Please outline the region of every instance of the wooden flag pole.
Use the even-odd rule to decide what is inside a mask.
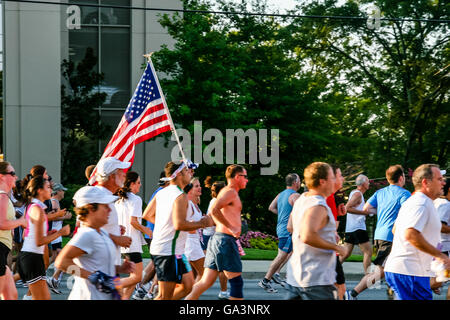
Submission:
[[[171,129],[175,137],[182,156],[184,163],[187,159],[185,155],[177,133],[171,116],[170,111],[168,107],[162,90],[160,86],[159,81],[157,76],[151,59],[151,54],[152,56],[153,52],[150,52],[150,53],[143,55],[148,61],[152,70],[152,71],[155,75],[155,79],[159,92],[161,92],[161,96],[164,107],[168,116],[169,124],[170,122]]]

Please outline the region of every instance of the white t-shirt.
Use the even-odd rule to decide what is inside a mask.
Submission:
[[[57,230],[57,231],[61,230],[61,229],[63,225],[63,220],[53,220],[52,223],[52,230]],[[52,198],[51,200],[52,202],[52,206],[55,210],[56,208],[60,209],[59,201],[56,199]],[[62,241],[62,237],[60,236],[51,242],[51,244],[55,244],[63,242]]]
[[[364,215],[353,214],[349,212],[348,211],[347,215],[345,232],[348,233],[353,232],[357,230],[366,230],[366,222],[365,224],[366,216]],[[361,195],[361,203],[354,209],[361,210],[362,212],[365,202],[363,194],[359,190],[355,189],[350,193],[349,197],[349,201],[356,193],[360,193]]]
[[[395,225],[395,231],[391,253],[386,260],[385,271],[400,274],[414,276],[426,277],[435,276],[431,269],[432,256],[420,250],[415,247],[405,239],[405,231],[410,228],[413,228],[420,232],[428,243],[437,248],[440,238],[441,222],[431,199],[421,192],[415,192],[409,199],[404,202],[400,209]]]
[[[115,265],[116,246],[105,231],[101,229],[100,233],[96,230],[86,226],[79,228],[78,231],[68,244],[76,247],[87,253],[73,260],[77,266],[92,272],[99,270],[110,276],[115,276],[116,272]],[[103,293],[99,291],[86,279],[79,277],[75,275],[75,279],[72,290],[67,300],[112,300],[112,295]]]
[[[115,207],[114,203],[110,203],[109,206],[111,210],[109,214],[108,221],[108,223],[101,228],[106,231],[109,234],[116,235],[114,236],[119,236],[121,235],[118,217],[117,211]],[[115,261],[116,265],[120,265],[121,263],[120,247],[116,245],[116,256]],[[102,186],[96,186],[96,187],[101,189],[106,193],[109,195],[114,195],[111,191],[106,188]]]
[[[450,202],[446,199],[440,198],[438,198],[434,200],[434,205],[438,213],[441,222],[443,222],[447,224],[447,226],[450,226]],[[441,240],[442,247],[441,251],[443,252],[446,251],[450,251],[450,234],[448,233],[441,233],[441,237],[440,242]]]
[[[114,203],[110,203],[109,206],[111,210],[111,211],[108,218],[108,223],[101,228],[103,229],[110,234],[120,236],[120,229],[118,215]],[[102,186],[96,186],[96,187],[101,189],[106,193],[109,195],[113,195],[113,193],[109,190]]]
[[[125,226],[126,230],[124,235],[131,237],[132,241],[130,248],[121,247],[121,253],[142,253],[142,245],[145,244],[141,231],[134,228],[131,224],[131,217],[136,217],[140,224],[142,220],[142,199],[138,196],[131,192],[127,193],[128,199],[120,199],[114,203],[118,214],[119,224]]]

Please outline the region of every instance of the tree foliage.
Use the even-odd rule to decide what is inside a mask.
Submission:
[[[377,164],[376,173],[393,162],[401,163],[405,167],[415,168],[419,164],[432,161],[444,166],[448,165],[449,110],[449,88],[450,38],[449,25],[445,23],[418,21],[401,21],[397,18],[416,19],[450,19],[450,4],[442,1],[348,1],[343,4],[338,1],[328,0],[300,4],[297,9],[308,15],[352,16],[364,17],[372,6],[376,6],[380,9],[383,17],[392,19],[380,22],[380,28],[373,28],[364,20],[341,21],[296,19],[288,26],[293,36],[289,41],[296,41],[300,60],[311,59],[318,71],[328,74],[333,95],[343,93],[342,103],[337,108],[339,117],[335,117],[337,132],[343,140],[351,143],[356,138],[371,141],[372,152],[356,152],[355,155],[369,156],[370,162]]]
[[[156,69],[168,76],[161,81],[174,121],[193,133],[195,120],[202,120],[203,130],[215,128],[225,133],[226,129],[275,128],[280,129],[280,165],[278,175],[260,176],[260,164],[246,165],[250,180],[247,189],[242,192],[244,212],[252,229],[273,233],[277,218],[267,210],[271,201],[284,187],[284,176],[291,172],[302,173],[306,165],[314,161],[337,162],[353,173],[360,169],[371,177],[383,177],[386,167],[399,162],[407,168],[414,168],[420,163],[435,162],[447,167],[449,108],[448,94],[449,36],[448,25],[428,22],[382,21],[380,29],[370,29],[365,20],[299,19],[249,15],[224,15],[183,13],[162,17],[160,22],[176,41],[174,48],[164,47],[153,56]],[[317,15],[365,17],[368,4],[375,4],[380,8],[384,17],[401,18],[449,18],[449,5],[438,1],[346,1],[301,1],[294,13]],[[218,180],[224,180],[225,165],[202,165],[196,173],[201,177],[211,175]],[[248,4],[243,2],[239,4],[222,1],[215,1],[221,12],[248,11]],[[184,0],[185,9],[208,10],[213,7],[210,1]],[[266,8],[264,1],[253,1],[250,6],[251,12],[264,12]]]
[[[279,174],[274,176],[260,176],[260,164],[246,165],[250,181],[248,187],[242,194],[246,216],[254,228],[273,230],[277,218],[266,210],[270,202],[283,185],[284,176],[291,171],[301,171],[310,160],[312,154],[317,159],[326,156],[326,146],[332,144],[331,123],[327,118],[328,106],[320,103],[319,96],[326,90],[322,75],[304,72],[292,55],[284,40],[287,35],[283,27],[275,19],[234,15],[226,17],[208,14],[201,15],[185,14],[183,18],[177,14],[170,18],[166,16],[160,21],[176,41],[174,51],[166,47],[153,55],[156,69],[168,75],[167,79],[161,81],[175,122],[192,132],[194,120],[202,120],[203,130],[214,127],[224,133],[226,129],[275,128],[280,129],[280,163]],[[219,180],[224,180],[225,165],[202,166],[197,173],[201,178],[210,175]],[[187,0],[185,6],[192,9],[210,9],[209,5]],[[225,3],[221,3],[223,11],[235,9]],[[246,6],[242,3],[237,9],[243,10]],[[256,4],[255,11],[264,9]]]
[[[62,64],[63,85],[61,87],[61,108],[62,146],[62,182],[84,184],[86,180],[84,174],[86,166],[97,163],[98,159],[98,140],[104,138],[108,129],[105,125],[101,123],[99,114],[96,108],[100,107],[105,101],[106,94],[97,90],[103,79],[103,75],[96,72],[94,68],[98,60],[94,55],[92,49],[88,47],[84,59],[76,65],[71,61],[64,60]]]

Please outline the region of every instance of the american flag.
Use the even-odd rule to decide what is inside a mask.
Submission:
[[[149,61],[123,116],[116,130],[108,144],[101,158],[114,157],[119,160],[133,163],[135,154],[135,146],[140,143],[167,131],[171,130],[171,121],[168,109],[165,105],[164,96],[160,89],[159,83],[151,61]],[[90,181],[91,186],[95,182],[96,167],[91,174]]]

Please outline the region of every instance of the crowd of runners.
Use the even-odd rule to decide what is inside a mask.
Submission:
[[[50,291],[60,295],[60,283],[64,272],[75,278],[68,300],[196,300],[220,278],[219,299],[244,300],[241,256],[245,254],[239,241],[242,227],[242,203],[238,193],[248,185],[247,169],[239,165],[227,166],[224,181],[214,181],[209,177],[203,181],[194,175],[198,165],[190,161],[168,162],[160,176],[159,187],[151,196],[145,209],[140,195],[141,179],[137,172],[130,170],[131,164],[109,157],[100,160],[96,167],[96,185],[87,185],[77,190],[72,199],[77,222],[74,232],[64,221],[73,217],[60,203],[67,188],[54,181],[43,166],[35,165],[26,177],[19,181],[12,164],[0,161],[0,298],[10,300],[22,299],[51,300]],[[445,171],[433,164],[420,165],[413,173],[414,194],[403,188],[406,180],[403,168],[399,165],[391,166],[385,171],[389,186],[376,191],[367,201],[364,196],[370,185],[367,175],[359,175],[347,201],[337,195],[345,183],[340,167],[316,161],[305,168],[303,175],[305,190],[299,194],[302,180],[298,173],[290,173],[285,177],[286,189],[275,197],[268,209],[277,215],[278,253],[265,276],[258,284],[265,292],[276,293],[272,281],[286,288],[286,299],[319,300],[355,300],[363,291],[384,278],[395,299],[407,300],[432,299],[432,291],[439,291],[444,282],[450,280],[450,210],[449,179],[445,180]],[[359,246],[363,254],[364,276],[356,287],[347,291],[342,265],[351,254],[355,245]],[[377,222],[374,237],[376,256],[371,270],[373,248],[366,227],[367,215],[377,215]],[[211,193],[211,200],[206,213],[199,208],[203,182]],[[337,230],[339,222],[338,216],[346,215],[345,238],[340,240]],[[146,266],[143,261],[143,245],[148,245],[151,258]],[[18,297],[17,288],[21,284],[29,289],[23,297]],[[86,168],[86,179],[90,177],[94,165]],[[281,277],[280,270],[286,265],[286,280]],[[52,263],[55,271],[47,277],[47,270]],[[70,236],[70,240],[63,246],[62,237]]]

